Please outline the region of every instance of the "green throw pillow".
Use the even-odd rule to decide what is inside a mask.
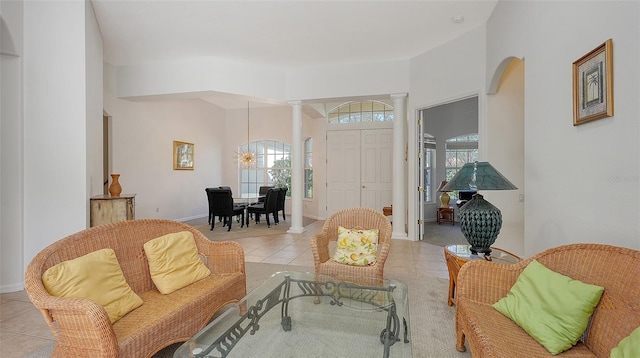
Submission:
[[[547,268],[534,259],[527,266],[520,275],[508,294],[493,305],[495,309],[511,319],[548,350],[553,355],[559,354],[575,345],[586,328],[590,318],[604,291],[603,287],[587,284],[555,272]]]
[[[640,327],[637,327],[631,334],[625,338],[611,351],[610,358],[635,358],[640,357]]]

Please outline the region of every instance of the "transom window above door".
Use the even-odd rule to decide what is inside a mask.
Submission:
[[[329,123],[358,123],[381,122],[392,122],[394,119],[394,107],[383,102],[372,100],[367,101],[357,102],[350,102],[344,103],[332,109],[327,116]]]

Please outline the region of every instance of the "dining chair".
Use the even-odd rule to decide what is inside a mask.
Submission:
[[[276,225],[278,223],[277,216],[277,202],[278,194],[280,190],[279,188],[271,188],[267,190],[265,197],[265,201],[256,203],[248,206],[247,209],[247,220],[246,224],[249,225],[249,216],[253,214],[255,215],[255,223],[258,224],[260,220],[260,215],[265,213],[267,225],[270,228],[271,224],[269,217],[269,213],[273,215],[275,223]]]
[[[278,214],[281,210],[282,214],[282,218],[286,221],[285,212],[285,204],[286,194],[288,190],[289,189],[285,186],[281,187],[279,192],[278,193],[277,201],[276,206],[276,223],[279,223]]]
[[[241,227],[244,227],[245,211],[245,206],[234,205],[231,189],[211,188],[206,188],[209,206],[209,217],[211,226],[209,230],[213,230],[215,225],[215,217],[218,216],[223,219],[223,226],[229,226],[227,231],[231,231],[232,221],[233,216],[241,216]]]

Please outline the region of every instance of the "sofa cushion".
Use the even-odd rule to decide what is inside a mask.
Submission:
[[[148,260],[151,277],[158,290],[163,294],[168,294],[204,278],[210,275],[211,271],[207,267],[199,258],[198,251],[193,234],[189,231],[182,231],[184,232],[171,233],[149,241],[144,244],[144,248],[145,254]]]
[[[636,357],[640,357],[640,327],[638,327],[628,336],[621,341],[611,352],[610,358],[619,358]]]
[[[350,230],[340,226],[338,228],[338,235],[337,246],[333,258],[337,262],[350,265],[364,266],[374,265],[377,260],[378,229],[370,229],[368,230],[355,228]]]
[[[547,268],[536,260],[532,260],[522,272],[508,294],[493,305],[494,308],[515,322],[553,355],[563,352],[575,345],[586,328],[590,318],[602,295],[604,288],[599,286],[584,283],[553,271]]]
[[[111,249],[101,249],[71,260],[64,261],[46,270],[41,278],[45,288],[51,295],[60,297],[86,298],[96,302],[104,307],[112,324],[131,311],[142,305],[143,301],[130,287],[125,279],[116,257],[115,252]]]

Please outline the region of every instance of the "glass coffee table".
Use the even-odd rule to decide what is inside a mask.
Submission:
[[[176,350],[173,357],[332,357],[343,356],[366,357],[412,357],[407,286],[403,283],[395,280],[384,280],[379,284],[368,286],[357,285],[354,280],[318,276],[312,273],[292,272],[278,272],[237,303],[230,305],[208,325]]]

